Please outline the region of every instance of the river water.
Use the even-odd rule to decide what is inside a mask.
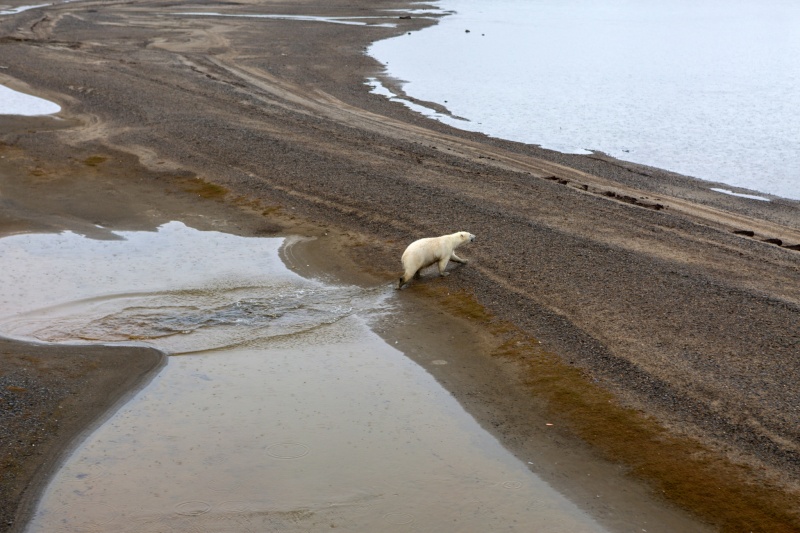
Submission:
[[[0,288],[0,333],[11,336],[60,343],[144,343],[169,352],[169,362],[157,377],[82,442],[51,479],[27,532],[304,531],[337,528],[348,531],[531,531],[602,531],[600,525],[531,472],[476,423],[428,373],[372,331],[370,321],[394,312],[392,286],[362,287],[332,284],[301,277],[284,267],[279,252],[290,253],[295,239],[244,238],[215,232],[201,232],[174,221],[153,232],[115,232],[110,240],[93,240],[68,232],[56,235],[17,235],[0,239],[0,260],[6,281]]]
[[[388,75],[402,81],[406,95],[445,106],[452,115],[437,113],[390,92],[379,80],[368,80],[374,90],[455,127],[570,153],[588,153],[596,149],[618,158],[670,170],[701,179],[793,199],[800,199],[800,44],[800,3],[791,1],[661,0],[442,0],[433,4],[451,14],[425,30],[374,43],[367,52],[385,65]]]

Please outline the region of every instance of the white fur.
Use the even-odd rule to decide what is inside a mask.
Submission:
[[[405,271],[399,282],[398,289],[415,277],[419,277],[419,270],[434,264],[438,264],[439,272],[441,276],[449,275],[445,270],[450,260],[461,263],[466,264],[468,261],[457,256],[453,251],[462,244],[474,241],[475,235],[463,231],[455,233],[436,237],[420,239],[411,243],[404,252],[401,259]]]

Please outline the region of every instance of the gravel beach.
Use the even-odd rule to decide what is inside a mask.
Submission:
[[[774,198],[769,203],[710,192],[709,183],[603,156],[568,155],[452,129],[369,92],[364,79],[381,76],[380,65],[363,53],[369,43],[436,23],[432,18],[400,18],[408,3],[389,1],[320,1],[171,4],[148,0],[131,4],[100,1],[64,3],[0,17],[0,83],[57,102],[63,107],[58,117],[0,117],[0,234],[69,230],[100,239],[115,229],[150,229],[175,218],[195,227],[252,235],[303,234],[328,238],[316,260],[339,275],[396,283],[402,249],[415,238],[467,230],[478,237],[463,253],[471,262],[441,280],[430,271],[399,294],[409,305],[447,309],[487,338],[487,358],[497,371],[435,376],[515,454],[536,445],[531,425],[547,414],[560,422],[560,438],[614,463],[657,495],[722,531],[800,531],[800,202]],[[159,368],[159,354],[131,358],[120,352],[98,357],[106,348],[60,348],[3,342],[0,346],[1,424],[0,531],[17,527],[47,467],[78,434]],[[371,18],[356,26],[313,20],[185,15],[198,12]],[[89,412],[55,428],[44,421],[61,405],[63,410],[85,409]],[[44,362],[61,349],[75,363],[58,371]],[[24,401],[38,421],[28,430],[29,417],[10,407]],[[22,451],[40,440],[52,450],[41,454]],[[102,401],[76,392],[101,389]]]

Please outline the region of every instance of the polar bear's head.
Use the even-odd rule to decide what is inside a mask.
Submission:
[[[460,245],[461,244],[468,242],[472,243],[475,239],[475,235],[465,231],[461,231],[456,234],[458,237]]]

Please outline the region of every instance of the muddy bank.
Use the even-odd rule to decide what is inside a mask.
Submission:
[[[395,2],[275,4],[193,6],[216,12],[378,16],[397,27],[353,26],[312,21],[185,16],[154,3],[134,6],[65,4],[0,20],[0,62],[3,75],[21,80],[66,108],[62,115],[82,124],[68,129],[15,124],[2,133],[2,152],[22,169],[3,186],[3,224],[7,231],[49,230],[66,227],[88,235],[108,234],[102,227],[152,227],[177,212],[189,224],[228,231],[278,233],[299,224],[315,235],[341,234],[339,248],[376,279],[393,280],[404,244],[420,236],[468,229],[479,239],[465,254],[472,262],[443,281],[428,277],[402,293],[408,299],[431,297],[499,336],[491,351],[507,372],[490,380],[497,391],[510,388],[569,419],[569,430],[652,483],[656,490],[729,530],[770,528],[758,508],[787,529],[797,526],[796,490],[800,479],[800,400],[796,383],[800,368],[799,203],[778,199],[762,203],[710,192],[707,183],[598,156],[570,156],[457,131],[411,114],[406,108],[369,93],[362,81],[379,67],[362,53],[366,43],[434,23],[426,18],[399,19],[378,9],[403,7]],[[512,448],[522,449],[529,433],[524,409],[510,415],[500,398],[464,392],[461,401]],[[692,490],[697,481],[684,473],[729,471],[708,490]],[[686,448],[660,466],[654,458],[679,442]],[[656,429],[639,426],[638,412],[658,422]],[[144,195],[145,184],[162,188],[163,196]],[[536,338],[555,358],[533,349]],[[630,408],[609,413],[601,404]],[[724,501],[746,502],[731,509]]]

